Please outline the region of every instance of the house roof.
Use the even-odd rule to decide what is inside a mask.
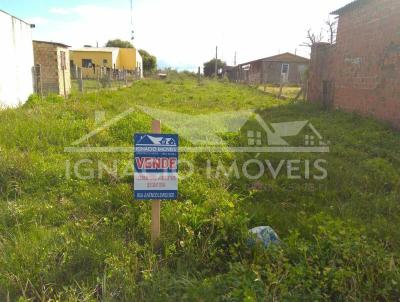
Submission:
[[[72,47],[71,46],[61,43],[49,41],[45,41],[33,40],[34,43],[41,43],[50,44],[66,48]]]
[[[260,59],[251,61],[244,63],[243,63],[239,65],[244,65],[252,63],[259,61],[273,62],[277,62],[296,63],[309,63],[310,59],[302,57],[288,52],[284,53],[273,56]]]
[[[355,0],[350,3],[330,13],[333,15],[342,15],[342,14],[347,12],[358,8],[367,3],[371,1],[372,0]]]
[[[72,49],[72,51],[87,52],[112,52],[120,50],[118,49],[120,48],[112,47],[105,47],[101,48],[93,47],[86,47],[82,48]]]

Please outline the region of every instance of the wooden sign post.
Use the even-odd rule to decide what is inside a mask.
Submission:
[[[153,247],[157,248],[159,244],[160,234],[160,221],[161,201],[159,200],[153,200],[152,203],[151,227],[151,239],[153,246]],[[156,134],[160,134],[161,132],[161,121],[159,120],[153,120],[152,125],[152,132]]]
[[[134,134],[134,196],[135,200],[147,200],[152,202],[151,225],[151,243],[156,250],[160,247],[160,216],[161,200],[177,200],[178,192],[178,158],[179,136],[176,134],[161,134],[161,122],[155,119],[152,123],[152,133],[138,133]]]

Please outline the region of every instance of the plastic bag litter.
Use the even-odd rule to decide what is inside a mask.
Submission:
[[[253,234],[253,238],[249,239],[249,246],[253,246],[257,243],[255,242],[260,242],[262,243],[264,247],[268,247],[272,244],[276,244],[280,243],[280,240],[276,232],[269,226],[261,226],[250,229],[249,232],[252,236]]]

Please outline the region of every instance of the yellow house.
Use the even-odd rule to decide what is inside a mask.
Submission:
[[[135,48],[122,48],[106,47],[102,48],[90,47],[85,47],[83,48],[70,50],[70,59],[72,68],[80,67],[84,77],[95,77],[99,74],[95,71],[101,69],[98,67],[105,67],[114,70],[126,70],[130,72],[135,72],[139,77],[143,77],[143,72],[142,59],[137,49]]]

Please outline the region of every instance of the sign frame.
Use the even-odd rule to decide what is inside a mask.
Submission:
[[[178,134],[142,133],[136,133],[133,138],[134,140],[134,196],[135,200],[176,200],[178,196],[178,188],[179,138]]]

